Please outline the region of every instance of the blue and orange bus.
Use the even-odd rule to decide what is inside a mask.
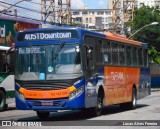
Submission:
[[[49,117],[50,112],[61,110],[81,110],[85,109],[91,111],[91,113],[97,116],[101,115],[102,107],[107,105],[118,104],[122,107],[130,109],[135,109],[137,100],[151,94],[150,85],[150,80],[148,63],[147,44],[145,43],[135,41],[116,35],[98,33],[78,28],[61,28],[46,28],[27,30],[17,33],[16,44],[15,42],[16,54],[15,87],[16,93],[16,108],[24,110],[33,110],[37,112],[38,117],[42,119]]]

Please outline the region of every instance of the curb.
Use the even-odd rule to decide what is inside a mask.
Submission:
[[[157,89],[151,89],[151,92],[156,92],[160,91],[160,88],[155,88]]]

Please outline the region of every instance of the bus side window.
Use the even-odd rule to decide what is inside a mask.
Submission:
[[[5,51],[0,51],[0,72],[6,72],[6,65],[7,63],[5,57],[6,59],[6,55]]]
[[[101,65],[103,63],[102,54],[102,50],[101,52],[102,46],[102,40],[96,39],[95,40],[95,46],[96,44],[95,51],[95,58],[96,56],[95,60],[96,58],[96,63]]]
[[[133,59],[133,66],[136,66],[134,67],[138,66],[137,53],[137,47],[132,47],[132,51]]]
[[[126,46],[126,54],[127,66],[131,66],[132,64],[132,59],[131,50],[131,46]]]
[[[125,61],[125,45],[121,45],[120,43],[119,47],[119,51],[118,49],[119,53],[119,61],[120,65],[124,66],[126,64]]]
[[[7,55],[7,61],[9,65],[8,68],[8,72],[14,73],[15,69],[14,65],[15,67],[14,63],[15,65],[15,52],[13,51],[8,54]]]
[[[147,49],[143,49],[143,53],[144,57],[143,55],[144,59],[144,67],[148,67],[148,53]]]
[[[143,61],[142,48],[139,48],[138,51],[138,58],[139,66],[142,67],[143,67]]]
[[[118,65],[119,61],[118,63],[118,44],[114,42],[111,44],[112,48],[111,46],[112,50],[111,48],[112,60],[112,64],[114,65]]]
[[[111,64],[111,49],[110,42],[106,41],[104,41],[103,45],[103,49],[101,50],[103,53],[104,64]]]

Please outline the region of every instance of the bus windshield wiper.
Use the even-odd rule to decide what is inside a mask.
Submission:
[[[65,42],[62,42],[58,47],[52,59],[55,60],[57,57],[59,53],[64,46]]]

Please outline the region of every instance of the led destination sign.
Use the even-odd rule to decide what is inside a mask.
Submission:
[[[42,40],[48,40],[63,39],[69,39],[78,38],[78,34],[76,30],[53,30],[55,31],[51,30],[53,31],[45,31],[41,32],[43,31],[39,32],[40,31],[36,32],[21,32],[18,34],[17,41],[27,41]]]
[[[26,34],[24,38],[26,40],[43,40],[58,39],[65,39],[73,37],[72,36],[71,32],[61,33],[55,32],[57,33],[47,33],[49,34],[44,33],[40,33],[30,34]]]

